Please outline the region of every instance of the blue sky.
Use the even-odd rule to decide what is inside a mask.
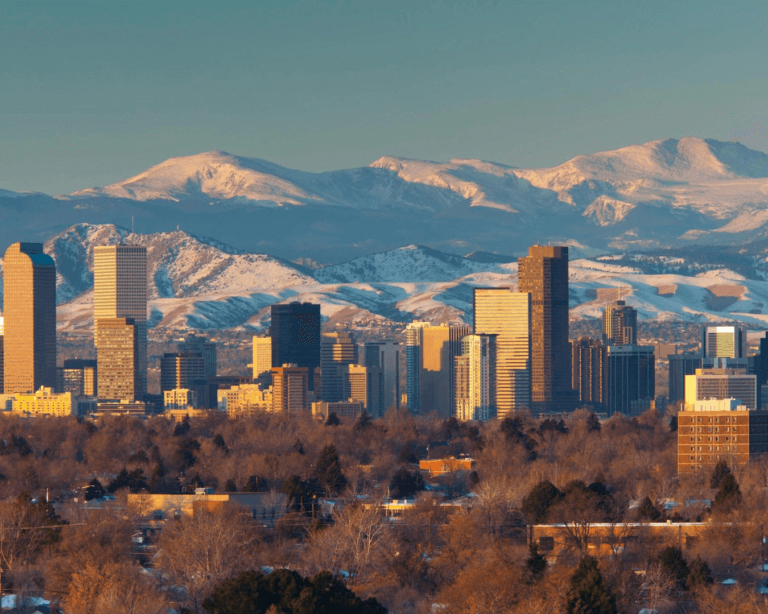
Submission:
[[[6,2],[0,3],[0,189],[35,190],[56,194],[118,181],[167,158],[215,149],[270,160],[289,167],[317,171],[365,165],[385,154],[423,159],[482,158],[521,167],[552,166],[576,155],[662,138],[688,135],[739,140],[755,148],[768,150],[768,6],[762,2],[643,2],[402,1],[158,2],[111,4],[92,2]]]

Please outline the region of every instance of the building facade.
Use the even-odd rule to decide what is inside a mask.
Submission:
[[[271,337],[263,337],[253,336],[252,362],[253,378],[255,380],[269,375],[272,367],[272,341]]]
[[[600,412],[605,411],[608,363],[607,356],[607,347],[597,340],[584,337],[571,341],[572,357],[571,361],[572,367],[572,389],[578,392],[579,405]]]
[[[704,358],[724,358],[737,359],[746,357],[746,347],[744,331],[739,326],[704,326],[702,332],[702,346]]]
[[[461,355],[455,358],[455,417],[459,420],[470,420],[487,421],[496,417],[496,335],[468,335],[462,338],[462,350]]]
[[[14,243],[6,249],[3,265],[4,357],[4,390],[6,394],[22,392],[33,392],[41,387],[55,388],[56,379],[56,271],[53,259],[43,252],[43,245],[38,243]]]
[[[196,409],[198,406],[197,396],[195,391],[187,389],[174,389],[164,391],[163,396],[165,410],[182,410],[190,408]]]
[[[395,342],[387,341],[385,342],[371,342],[365,344],[364,366],[369,367],[379,367],[383,370],[384,388],[384,407],[385,411],[391,408],[400,409],[400,369],[401,345]]]
[[[535,412],[563,411],[572,409],[573,396],[571,386],[571,353],[569,343],[569,305],[568,248],[560,246],[543,246],[535,245],[529,248],[528,256],[518,258],[519,291],[531,294],[531,409]]]
[[[686,409],[696,402],[711,399],[718,400],[736,398],[750,410],[755,410],[757,397],[756,384],[756,376],[749,374],[740,369],[697,369],[695,374],[685,376],[685,399]]]
[[[607,346],[635,345],[637,342],[637,312],[633,307],[626,305],[625,301],[621,300],[620,300],[606,306],[603,315],[603,343]]]
[[[686,376],[695,374],[697,369],[703,368],[703,360],[701,354],[697,353],[685,353],[681,354],[673,354],[668,357],[669,370],[668,381],[668,402],[678,407],[685,402],[685,380]]]
[[[627,346],[608,346],[607,351],[607,383],[605,395],[608,415],[620,413],[627,415],[636,415],[650,408],[651,403],[655,398],[655,358],[653,346],[625,345]]]
[[[133,401],[142,398],[143,390],[139,372],[140,368],[138,329],[130,318],[100,318],[95,340],[97,345],[97,369],[98,373],[97,388],[98,398],[106,400],[124,400]]]
[[[274,408],[273,388],[264,389],[255,384],[242,384],[218,391],[218,406],[219,410],[226,413],[231,419],[263,412],[272,412]]]
[[[70,392],[76,397],[97,397],[97,361],[89,359],[69,359],[64,361],[63,367],[57,369],[57,376],[56,391],[60,393],[63,392]]]
[[[474,335],[495,335],[496,362],[495,367],[495,406],[498,419],[502,419],[517,411],[531,408],[531,329],[532,323],[531,294],[526,292],[515,292],[507,288],[474,288]]]
[[[205,360],[199,353],[182,353],[165,353],[161,359],[161,375],[160,379],[161,391],[186,388],[195,391],[199,407],[209,408],[211,404],[209,379],[205,377],[206,369]]]
[[[217,376],[217,350],[216,343],[209,341],[204,338],[192,335],[178,345],[178,352],[184,354],[195,353],[202,356],[205,364],[205,379]]]
[[[273,411],[277,412],[300,413],[310,411],[308,382],[309,378],[308,368],[287,364],[280,367],[273,367],[272,372]]]
[[[12,413],[29,416],[78,416],[78,402],[70,392],[57,394],[49,387],[42,387],[33,394],[16,393],[12,400]]]
[[[94,336],[98,358],[99,347],[98,343],[100,322],[105,319],[127,318],[132,320],[137,334],[136,398],[143,399],[146,394],[147,360],[147,254],[146,247],[133,245],[112,245],[94,247]]]
[[[320,364],[321,320],[320,305],[309,303],[292,302],[287,304],[276,304],[271,306],[271,315],[270,336],[272,340],[272,368],[281,367],[285,364],[293,364],[307,369],[309,390],[314,391],[314,371]]]

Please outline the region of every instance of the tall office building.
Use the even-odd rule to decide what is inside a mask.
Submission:
[[[746,357],[746,348],[744,332],[739,326],[704,326],[702,332],[702,346],[704,358],[715,358],[738,359]]]
[[[384,387],[383,370],[379,367],[368,367],[360,365],[347,365],[342,367],[344,380],[345,394],[342,400],[352,402],[358,402],[362,404],[363,408],[371,417],[376,418],[383,416],[384,412]]]
[[[603,315],[603,341],[604,345],[611,346],[634,345],[637,343],[637,312],[633,307],[626,305],[625,301],[618,299],[615,303],[606,305]]]
[[[697,369],[695,374],[685,376],[685,396],[686,412],[696,401],[736,399],[750,410],[755,410],[757,393],[756,388],[756,375],[747,374],[743,369]]]
[[[406,338],[406,381],[407,407],[409,411],[414,414],[418,414],[420,410],[420,386],[421,358],[422,350],[421,346],[422,338],[421,330],[431,326],[430,322],[418,321],[413,321],[406,326],[405,334]]]
[[[569,318],[568,247],[535,245],[529,248],[528,256],[518,259],[519,291],[531,294],[531,410],[538,411],[568,410],[572,408],[573,396],[571,385],[571,353],[569,343]]]
[[[651,401],[655,399],[655,355],[653,346],[624,345],[624,346],[607,346],[607,379],[606,392],[604,396],[609,416],[619,412],[626,415],[637,415],[650,408]]]
[[[607,382],[607,348],[598,340],[583,337],[571,341],[572,355],[572,388],[578,392],[579,405],[603,412],[605,403],[605,389]]]
[[[131,318],[100,318],[95,341],[99,349],[97,356],[97,370],[99,374],[97,388],[98,398],[104,400],[118,400],[135,401],[142,394],[140,379],[138,375],[139,368],[138,345],[138,329]]]
[[[364,363],[366,367],[379,367],[383,370],[384,390],[384,411],[393,408],[398,409],[400,405],[400,343],[388,342],[371,342],[365,344],[365,350]]]
[[[310,412],[308,386],[309,375],[308,368],[287,364],[280,367],[273,367],[272,372],[273,411],[295,413]]]
[[[496,372],[495,381],[496,397],[495,402],[498,419],[502,419],[514,412],[531,407],[531,294],[524,292],[514,292],[507,288],[474,288],[474,335],[496,335]]]
[[[198,397],[198,403],[205,408],[209,405],[208,393],[201,390],[208,388],[208,380],[206,376],[205,359],[198,353],[165,353],[161,359],[161,391],[186,388],[195,391]],[[99,377],[101,380],[101,370]]]
[[[460,420],[470,420],[487,421],[496,416],[496,335],[479,335],[467,335],[461,339],[462,353],[454,359],[455,378],[455,417]]]
[[[344,380],[343,369],[338,368],[350,365],[356,365],[358,361],[358,349],[353,337],[348,333],[333,332],[323,334],[321,338],[320,354],[321,388],[319,396],[317,384],[315,389],[316,395],[326,402],[337,402],[345,400]]]
[[[178,345],[178,352],[182,354],[187,354],[192,353],[199,354],[203,357],[205,366],[205,379],[217,376],[217,348],[215,343],[201,337],[192,335]]]
[[[57,369],[57,379],[56,392],[60,393],[71,392],[74,397],[97,397],[97,361],[89,359],[69,359],[64,361],[63,367]]]
[[[276,304],[271,306],[271,315],[270,336],[272,340],[272,368],[281,367],[285,364],[294,364],[308,369],[308,386],[310,391],[314,391],[314,371],[320,364],[321,318],[319,304],[291,302],[287,304]]]
[[[146,395],[147,387],[147,247],[131,245],[112,245],[94,247],[94,336],[98,357],[99,347],[98,343],[100,322],[103,319],[128,318],[132,320],[137,332],[137,350],[136,397],[142,399]],[[109,377],[109,374],[100,371],[100,377]]]
[[[43,245],[38,243],[14,243],[5,251],[4,264],[4,390],[6,394],[35,391],[41,387],[54,388],[56,377],[56,274],[54,260],[43,252]]]
[[[270,373],[272,366],[272,341],[271,337],[263,337],[253,336],[253,356],[252,360],[253,378],[255,380]]]
[[[668,403],[673,405],[678,406],[685,400],[685,380],[686,376],[695,374],[697,369],[703,368],[703,360],[701,354],[695,353],[682,353],[668,356],[669,365],[668,384]]]
[[[0,394],[4,394],[4,318],[0,316]]]

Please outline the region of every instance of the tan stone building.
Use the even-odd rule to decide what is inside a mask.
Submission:
[[[56,383],[56,271],[53,259],[43,252],[43,245],[38,243],[14,243],[6,250],[3,263],[4,357],[4,393],[33,392],[42,386],[54,388]]]
[[[768,452],[768,411],[752,411],[735,398],[704,400],[686,404],[686,410],[678,413],[678,474],[690,473],[700,470],[709,470],[722,459],[733,465],[745,465],[753,457]]]
[[[99,325],[102,319],[128,318],[132,320],[137,330],[137,349],[136,398],[143,398],[146,393],[147,349],[147,256],[146,247],[134,245],[112,245],[94,247],[94,335],[98,354]]]
[[[134,400],[143,398],[140,378],[138,329],[130,318],[101,318],[96,333],[98,382],[97,387],[97,397],[106,400]]]
[[[42,387],[33,394],[16,393],[12,400],[12,412],[15,414],[31,416],[66,416],[79,415],[78,408],[78,402],[70,392],[56,394],[50,387]]]
[[[272,366],[272,341],[271,337],[261,337],[253,336],[253,346],[252,350],[253,356],[252,360],[253,378],[254,380],[265,375],[270,373]]]
[[[244,384],[217,391],[219,410],[225,412],[231,419],[259,412],[273,412],[274,397],[272,387],[265,389],[256,384]]]
[[[297,413],[310,411],[308,384],[308,368],[287,364],[272,369],[273,411]]]

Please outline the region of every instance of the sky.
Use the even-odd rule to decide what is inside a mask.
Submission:
[[[768,152],[768,3],[713,0],[678,2],[432,0],[374,2],[365,0],[210,2],[45,2],[4,0],[0,5],[0,189],[60,194],[120,181],[170,157],[215,150],[264,159],[289,167],[317,171],[364,166],[384,155],[443,161],[453,158],[479,158],[521,167],[553,166],[577,155],[668,137],[695,136],[737,141]]]

